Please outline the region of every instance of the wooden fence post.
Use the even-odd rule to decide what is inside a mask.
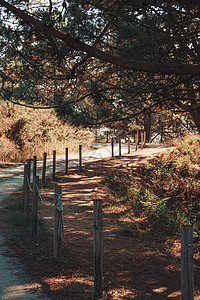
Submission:
[[[135,137],[135,151],[137,151],[138,145],[138,134],[136,132]]]
[[[121,157],[121,136],[119,136],[119,157]]]
[[[23,191],[23,209],[25,213],[26,200],[27,194],[27,187],[28,189],[27,184],[27,169],[28,167],[26,162],[24,165],[24,176]]]
[[[194,279],[193,260],[193,227],[190,225],[182,225],[181,228],[181,300],[193,300]]]
[[[32,237],[35,238],[37,237],[37,233],[38,217],[38,194],[39,180],[39,176],[35,176],[33,179],[33,200],[32,217]]]
[[[31,166],[31,159],[28,159],[27,161],[26,178],[26,185],[25,202],[25,215],[26,221],[28,221],[30,210],[30,182]]]
[[[114,140],[112,136],[111,141],[111,153],[113,159],[114,157]]]
[[[144,147],[146,147],[146,131],[144,131]]]
[[[109,137],[109,132],[107,130],[106,135],[106,143],[108,143]]]
[[[61,243],[61,225],[62,211],[59,210],[59,194],[61,198],[61,186],[57,186],[56,184],[55,189],[55,198],[54,215],[54,235],[53,248],[53,252],[55,260],[59,262],[60,261]]]
[[[26,190],[26,183],[27,169],[27,163],[24,163],[24,171],[23,186],[23,205],[22,203],[23,207],[23,210],[25,210],[25,204]]]
[[[128,155],[130,152],[130,133],[128,136]]]
[[[81,173],[82,169],[82,145],[79,145],[79,170]]]
[[[144,147],[144,137],[143,139],[144,136],[142,131],[141,133],[141,149],[145,148]]]
[[[43,164],[42,179],[42,184],[43,186],[45,182],[46,168],[46,163],[47,153],[44,152],[43,159]]]
[[[102,297],[103,292],[102,281],[103,276],[102,275],[102,260],[103,262],[102,255],[102,200],[98,199],[93,201],[94,213],[93,211],[94,229],[94,298],[97,298]]]
[[[56,150],[53,150],[53,168],[52,177],[54,181],[56,177],[56,175],[55,177],[56,167]]]
[[[68,172],[68,148],[66,148],[65,151],[66,162],[65,163],[65,173],[67,176]]]
[[[35,176],[36,178],[37,166],[37,156],[33,156],[33,183],[34,181]]]

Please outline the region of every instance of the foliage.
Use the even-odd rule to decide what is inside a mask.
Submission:
[[[85,1],[79,0],[67,1],[46,1],[43,6],[36,2],[34,6],[26,1],[1,1],[0,30],[1,35],[0,44],[1,57],[0,64],[0,76],[1,98],[31,106],[49,106],[54,107],[61,118],[72,123],[85,126],[123,120],[128,120],[132,122],[147,111],[151,111],[156,114],[163,111],[179,113],[184,113],[192,119],[196,127],[200,132],[199,81],[199,39],[198,35],[199,25],[198,19],[199,11],[198,1],[116,1]],[[22,13],[17,8],[23,9]]]
[[[111,190],[118,199],[117,202],[124,201],[130,214],[131,210],[133,215],[144,219],[148,221],[148,225],[152,232],[157,231],[161,231],[163,235],[172,235],[177,233],[180,229],[180,224],[193,224],[195,236],[199,239],[200,219],[200,209],[199,205],[200,191],[200,137],[195,135],[188,135],[182,141],[178,143],[175,149],[152,160],[147,164],[127,173],[115,171],[107,176],[105,183]]]
[[[57,154],[64,154],[67,146],[70,152],[78,152],[78,147],[79,143],[83,145],[84,149],[87,149],[91,144],[93,140],[92,133],[88,130],[80,128],[75,128],[66,124],[64,124],[58,120],[53,112],[49,110],[44,111],[28,109],[7,103],[0,105],[0,160],[6,162],[12,161],[13,162],[18,162],[33,156],[36,155],[40,159],[46,151],[48,155],[52,155],[53,150],[57,150]]]

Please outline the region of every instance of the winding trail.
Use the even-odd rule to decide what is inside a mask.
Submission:
[[[39,299],[46,300],[50,299],[42,293],[42,286],[38,283],[34,281],[34,279],[28,276],[25,268],[14,256],[10,250],[6,247],[3,236],[0,235],[0,299],[5,300]],[[0,169],[0,202],[1,202],[10,196],[14,192],[20,189],[23,183],[23,175],[24,165],[18,165],[18,166]],[[94,150],[82,154],[83,158],[82,159],[83,164],[94,161],[100,160],[104,158],[111,157],[111,148],[110,144],[103,143],[105,144],[94,144]],[[57,157],[56,171],[63,170],[65,165],[64,156]],[[69,155],[69,168],[78,165],[78,154]],[[47,159],[47,168],[46,175],[51,175],[52,169],[52,159]],[[37,161],[37,175],[41,176],[42,172],[42,161]],[[114,151],[115,155],[119,155],[119,150],[118,145],[114,145]],[[122,154],[127,153],[127,145],[122,145]],[[131,146],[131,150],[133,150],[134,146]]]
[[[15,258],[11,250],[6,247],[3,236],[0,235],[0,299],[5,300],[23,300],[36,299],[49,300],[50,298],[44,295],[42,291],[42,286],[27,274],[25,267]],[[10,196],[14,192],[15,192],[21,188],[23,183],[23,173],[24,165],[18,165],[18,166],[0,169],[0,202],[1,202]],[[83,164],[100,160],[111,157],[111,145],[106,143],[99,144],[94,144],[94,150],[82,154],[82,160]],[[134,146],[131,146],[132,155],[134,155],[136,160],[142,159],[152,155],[158,154],[165,151],[169,147],[163,147],[159,145],[148,145],[145,149],[134,152]],[[65,167],[65,160],[64,156],[57,157],[56,171],[63,170]],[[78,154],[69,155],[69,168],[78,165]],[[52,159],[47,159],[47,167],[46,176],[51,175],[52,171]],[[41,176],[42,172],[42,161],[37,161],[37,175]],[[114,154],[119,156],[119,149],[116,143],[114,146]],[[127,145],[122,143],[122,154],[127,153]]]

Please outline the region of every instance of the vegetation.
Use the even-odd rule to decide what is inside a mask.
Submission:
[[[111,190],[114,196],[113,202],[108,205],[119,207],[119,215],[118,222],[122,229],[130,232],[136,227],[140,230],[147,230],[151,234],[160,232],[163,236],[172,236],[180,232],[180,224],[192,224],[194,228],[194,234],[198,245],[200,245],[200,209],[199,205],[200,191],[200,136],[188,135],[177,145],[175,149],[152,160],[146,164],[134,170],[127,172],[111,172],[106,178],[105,183]]]
[[[100,1],[96,0],[88,1],[78,0],[68,1],[46,1],[41,5],[40,1],[36,1],[33,6],[30,1],[8,1],[0,0],[0,6],[2,10],[0,17],[0,30],[1,34],[0,47],[1,56],[0,63],[0,78],[1,98],[14,102],[18,102],[32,107],[47,106],[54,107],[60,117],[73,123],[86,126],[121,120],[128,120],[132,122],[134,117],[140,121],[138,116],[142,116],[142,124],[146,127],[150,126],[150,118],[151,114],[174,112],[175,115],[180,114],[190,119],[200,133],[199,76],[200,71],[199,60],[199,1],[155,1],[151,0],[145,1]]]
[[[17,106],[10,103],[5,103],[0,105],[0,162],[20,162],[35,155],[40,159],[42,158],[44,152],[51,156],[53,151],[56,150],[58,155],[64,155],[66,146],[70,152],[78,152],[78,145],[82,144],[84,149],[88,149],[93,141],[92,133],[88,130],[80,128],[75,128],[69,125],[65,124],[58,120],[52,110],[47,110],[43,111],[39,110],[35,110]]]

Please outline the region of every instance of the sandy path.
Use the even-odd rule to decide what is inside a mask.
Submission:
[[[26,253],[32,252],[31,256],[24,255],[23,261],[29,266],[30,273],[37,274],[38,279],[46,289],[47,293],[54,299],[64,300],[67,299],[91,299],[93,284],[93,203],[91,200],[95,197],[106,199],[108,193],[101,187],[101,181],[105,173],[113,169],[120,169],[125,170],[130,167],[138,166],[144,160],[168,150],[168,147],[152,146],[137,152],[133,151],[128,155],[124,155],[121,158],[117,157],[112,160],[108,158],[100,161],[86,164],[83,172],[79,172],[78,168],[74,167],[69,170],[69,175],[65,176],[63,171],[57,174],[57,183],[62,186],[63,218],[65,237],[62,254],[62,265],[53,265],[49,264],[49,260],[41,259],[44,255],[51,256],[52,250],[51,242],[47,241],[41,246],[44,250],[39,250],[39,254],[36,264],[34,253],[38,251],[37,245],[25,245],[30,248]],[[148,299],[157,300],[170,298],[180,299],[179,279],[180,275],[179,265],[174,265],[168,258],[163,256],[159,251],[151,248],[149,239],[141,240],[136,231],[135,236],[124,235],[120,230],[111,217],[112,213],[108,213],[104,211],[103,224],[103,257],[104,265],[103,269],[104,277],[104,287],[105,299]],[[49,227],[52,231],[53,210],[41,204],[39,209],[41,215],[48,223]],[[47,184],[47,188],[43,190],[44,196],[50,203],[52,199],[53,187]],[[16,249],[18,257],[22,257],[22,252],[17,246]]]
[[[134,236],[123,234],[111,216],[113,214],[104,212],[103,223],[103,259],[104,291],[105,299],[154,299],[158,300],[171,298],[180,299],[180,273],[179,266],[173,265],[172,261],[157,250],[150,248],[150,240],[142,241],[140,236],[136,232]],[[91,200],[94,198],[99,198],[106,199],[107,195],[105,190],[101,188],[101,181],[104,175],[108,170],[115,169],[123,169],[139,166],[141,162],[158,154],[168,151],[168,147],[162,147],[156,146],[151,148],[147,148],[113,160],[104,160],[99,163],[94,163],[86,165],[83,175],[75,170],[69,174],[67,180],[60,175],[60,183],[62,187],[64,212],[63,219],[65,226],[65,233],[67,237],[68,257],[64,255],[63,260],[68,259],[73,262],[73,255],[78,259],[78,266],[73,268],[73,284],[82,285],[88,293],[84,299],[89,299],[93,282],[85,279],[92,277],[93,273],[93,204]],[[63,286],[69,286],[71,283],[70,278],[62,282]],[[64,288],[60,291],[62,295],[60,299],[64,300],[66,291]],[[50,281],[53,290],[55,287]]]
[[[2,201],[12,193],[18,190],[22,186],[23,182],[23,171],[24,167],[22,164],[14,167],[4,168],[0,168],[0,202]],[[83,158],[83,163],[100,160],[107,157],[111,157],[111,148],[110,144],[104,143],[100,144],[94,143],[94,150],[92,150],[82,154]],[[65,167],[65,160],[64,156],[57,157],[56,171],[63,170]],[[69,168],[78,165],[78,154],[74,154],[69,156]],[[52,166],[53,162],[52,159],[47,159],[47,168],[46,175],[50,175],[52,172]],[[37,161],[37,175],[41,176],[42,172],[42,161]],[[122,153],[127,153],[127,145],[122,145]],[[114,149],[115,155],[118,155],[119,150],[116,144]],[[134,148],[132,145],[132,149]]]
[[[4,300],[9,299],[9,300],[14,299],[44,299],[44,300],[48,299],[46,296],[42,295],[41,288],[40,284],[36,282],[31,278],[27,275],[23,265],[20,264],[17,259],[11,258],[13,253],[10,253],[8,248],[5,246],[4,239],[0,235],[0,299]],[[0,169],[0,203],[21,187],[23,183],[23,165],[13,167]],[[83,163],[100,160],[100,159],[111,156],[111,149],[110,144],[94,144],[94,150],[83,153]],[[69,156],[69,168],[78,165],[78,154]],[[64,157],[58,157],[57,160],[56,171],[64,169]],[[50,175],[52,171],[52,161],[50,158],[47,162],[47,175]],[[42,161],[38,161],[38,167],[37,174],[41,177],[42,169]],[[122,153],[127,152],[127,145],[122,145]],[[119,146],[115,145],[115,154],[118,155],[118,147]],[[9,258],[4,254],[9,253]]]

